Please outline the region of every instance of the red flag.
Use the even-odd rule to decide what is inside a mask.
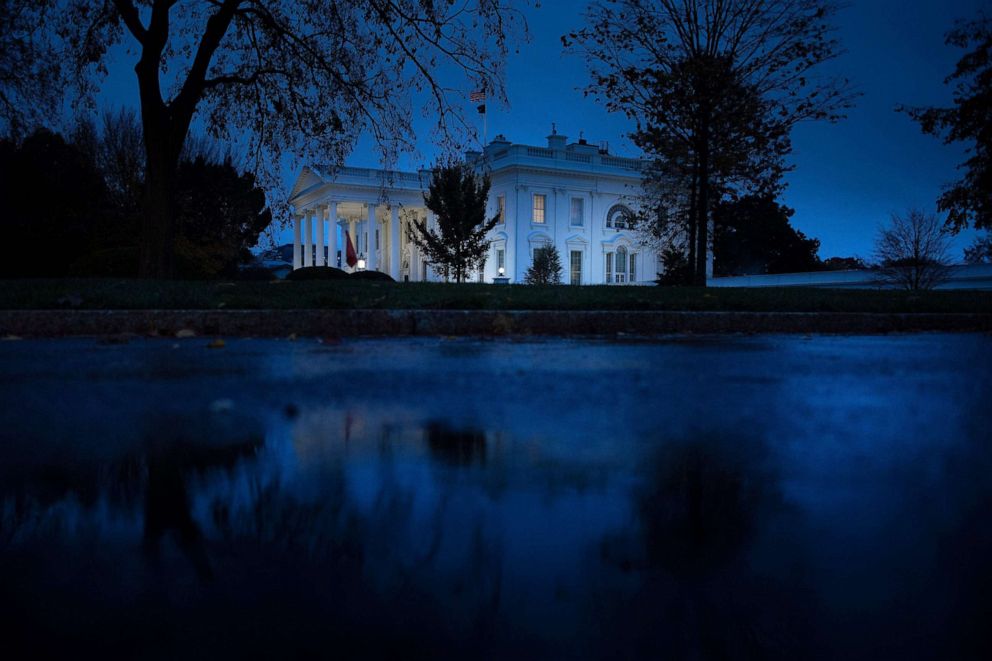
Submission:
[[[350,233],[346,232],[345,234],[346,238],[346,262],[349,267],[354,267],[357,263],[357,257],[351,238]]]

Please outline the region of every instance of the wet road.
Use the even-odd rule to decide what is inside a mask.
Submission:
[[[336,342],[234,339],[213,350],[203,338],[106,344],[91,339],[0,342],[0,629],[7,646],[37,655],[90,652],[132,657],[284,656],[442,658],[926,659],[992,658],[988,597],[992,589],[992,336],[909,335],[885,337],[683,337],[650,342],[399,339]]]

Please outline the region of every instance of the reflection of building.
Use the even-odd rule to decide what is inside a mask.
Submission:
[[[640,160],[618,157],[583,140],[568,145],[566,137],[553,132],[545,148],[511,143],[499,136],[485,148],[485,153],[468,152],[466,156],[490,170],[492,184],[489,203],[491,216],[500,213],[501,221],[492,232],[489,253],[482,271],[474,277],[489,282],[503,267],[511,282],[521,282],[536,248],[553,243],[562,258],[563,282],[577,284],[608,284],[651,283],[657,276],[657,259],[653,249],[641,244],[630,227],[630,219],[640,188]],[[397,280],[433,280],[438,279],[406,236],[408,219],[433,215],[424,207],[423,192],[429,172],[412,173],[343,167],[331,178],[321,174],[321,168],[305,168],[296,182],[290,201],[296,210],[294,233],[294,267],[321,265],[343,266],[345,232],[349,234],[359,256],[367,260],[367,269],[386,272]]]

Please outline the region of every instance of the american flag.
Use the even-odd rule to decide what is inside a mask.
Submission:
[[[475,90],[470,93],[470,102],[480,102],[485,101],[486,97],[486,92],[483,88],[483,90]]]

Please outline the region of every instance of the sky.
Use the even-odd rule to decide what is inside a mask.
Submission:
[[[942,185],[959,178],[955,167],[964,160],[963,146],[944,146],[940,140],[923,134],[907,116],[894,112],[896,105],[950,105],[951,91],[943,82],[963,52],[944,45],[944,34],[958,18],[971,18],[988,6],[988,0],[852,0],[837,18],[838,35],[845,53],[823,66],[823,72],[847,77],[862,95],[846,119],[838,123],[806,123],[795,128],[793,135],[792,171],[781,201],[796,211],[791,223],[804,233],[821,241],[820,258],[852,255],[870,258],[875,234],[891,215],[916,207],[933,210]],[[585,62],[580,57],[562,52],[560,37],[582,25],[583,0],[540,0],[539,6],[526,10],[530,38],[509,56],[506,72],[507,106],[488,103],[488,138],[501,132],[514,143],[544,144],[553,121],[559,132],[577,140],[580,132],[591,142],[608,141],[612,153],[636,156],[637,151],[625,136],[633,125],[621,114],[609,113],[597,102],[581,93],[589,80]],[[113,65],[102,96],[105,104],[137,105],[132,64],[122,56]],[[417,153],[400,158],[399,169],[415,169],[433,162],[436,151],[430,140],[430,119],[416,117]],[[367,136],[361,140],[345,163],[361,167],[378,167],[381,159]],[[971,242],[974,233],[964,232],[955,238],[952,257],[960,259],[963,248]],[[284,172],[287,191],[298,172]],[[291,241],[288,229],[277,234],[278,242]]]

